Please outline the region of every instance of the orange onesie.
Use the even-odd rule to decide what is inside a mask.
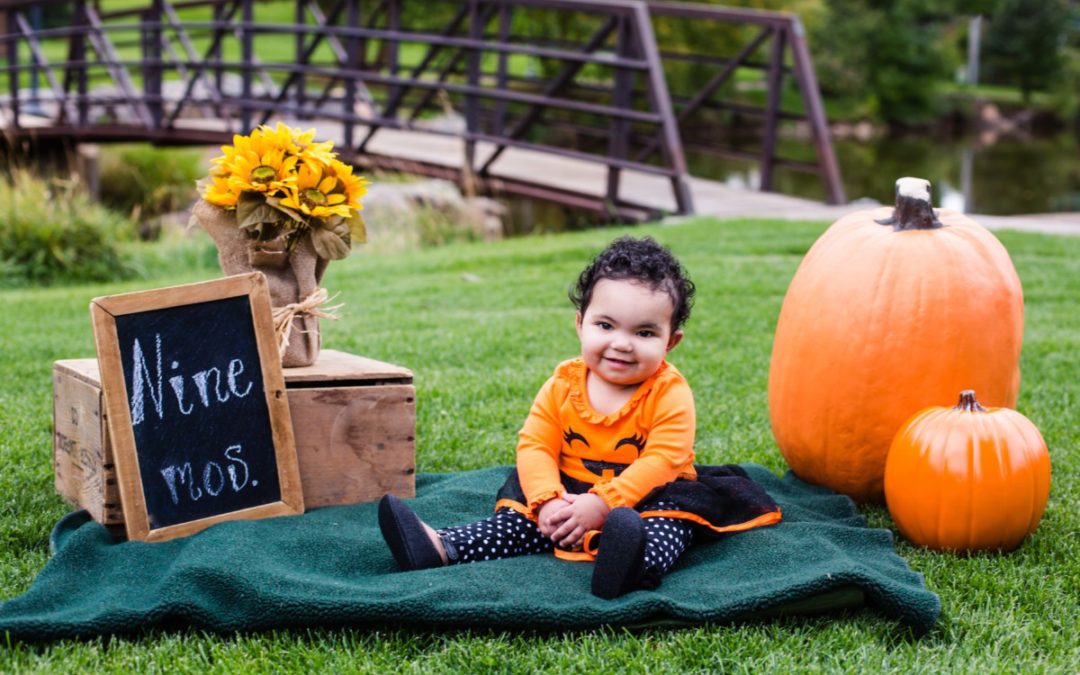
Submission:
[[[657,372],[643,382],[620,410],[610,415],[600,415],[590,405],[586,388],[587,367],[581,357],[561,363],[537,395],[519,436],[516,461],[519,481],[531,516],[545,502],[567,492],[559,473],[593,486],[589,491],[601,497],[609,507],[634,506],[652,490],[678,478],[694,479],[697,475],[694,466],[695,411],[692,392],[687,382],[673,365],[663,362]]]

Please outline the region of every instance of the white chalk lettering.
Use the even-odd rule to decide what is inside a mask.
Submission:
[[[203,495],[202,490],[195,485],[191,464],[190,462],[186,462],[179,466],[171,465],[161,469],[160,472],[164,478],[170,491],[170,495],[174,504],[179,504],[179,495],[177,489],[177,483],[188,485],[188,494],[192,501],[198,501]]]
[[[205,372],[209,373],[212,370],[215,376],[215,383],[214,388],[217,401],[223,403],[228,401],[230,397],[228,391],[224,392],[221,391],[222,378],[220,370],[216,367],[212,367]]]
[[[221,492],[225,485],[225,479],[220,465],[213,461],[208,461],[203,473],[203,486],[210,495],[215,497]],[[217,477],[215,488],[212,481],[212,477],[215,472]]]
[[[247,386],[241,394],[237,389],[236,377],[244,372],[244,363],[239,359],[234,359],[229,363],[228,372],[228,383],[230,391],[238,397],[245,397],[251,390],[253,383],[248,382]]]
[[[237,456],[242,452],[242,447],[238,444],[231,446],[225,450],[225,458],[231,462],[228,466],[227,470],[233,490],[238,491],[245,487],[248,483],[250,475],[247,463]],[[237,477],[238,471],[237,466],[242,467],[243,473],[243,480],[239,481]]]
[[[163,382],[165,378],[162,369],[163,351],[161,334],[155,334],[155,351],[153,363],[149,363],[139,338],[134,339],[132,362],[132,384],[130,404],[133,427],[146,419],[146,399],[148,395],[159,420],[164,420],[168,415],[163,394]],[[214,405],[228,402],[232,397],[243,398],[251,393],[254,382],[248,379],[242,381],[237,378],[245,372],[245,365],[241,359],[235,358],[228,362],[227,373],[224,378],[220,368],[214,366],[192,373],[190,377],[203,408],[210,408]],[[180,372],[167,378],[179,413],[185,416],[192,414],[197,406],[195,400],[188,401],[185,379],[180,362],[172,359],[169,370]]]
[[[194,409],[194,405],[189,405],[185,410],[184,397],[184,388],[183,377],[179,375],[170,378],[169,382],[174,392],[177,399],[179,411],[184,415],[189,415]],[[174,369],[176,366],[174,361],[174,363]]]
[[[179,503],[179,496],[176,489],[175,479],[176,477],[176,466],[167,466],[160,471],[170,492],[171,498],[174,505]]]
[[[242,445],[234,444],[225,449],[224,456],[228,463],[224,471],[221,464],[209,459],[203,467],[201,485],[197,484],[191,462],[175,465],[167,465],[159,470],[169,491],[170,499],[175,506],[180,504],[182,493],[179,487],[187,485],[187,496],[192,501],[197,501],[206,495],[217,497],[222,493],[227,485],[237,494],[250,484],[253,488],[258,485],[258,480],[251,480],[249,464],[238,456],[242,453]],[[227,472],[229,480],[224,480]]]
[[[229,398],[229,392],[221,392],[221,384],[222,378],[220,370],[214,366],[206,370],[196,373],[192,378],[195,382],[203,402],[204,406],[209,407],[210,403],[208,387],[207,386],[211,373],[214,375],[214,392],[217,402],[226,402]]]
[[[161,370],[162,353],[161,338],[159,334],[155,336],[156,350],[156,377],[152,378],[139,340],[135,339],[133,349],[133,381],[130,405],[133,426],[141,423],[145,417],[145,396],[144,389],[148,391],[159,419],[164,419]]]

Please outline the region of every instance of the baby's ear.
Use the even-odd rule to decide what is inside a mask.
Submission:
[[[684,336],[684,332],[681,330],[676,330],[671,336],[668,343],[667,350],[669,353],[672,350],[680,343]]]
[[[582,324],[583,314],[578,310],[575,315],[575,324],[576,328],[580,331]]]

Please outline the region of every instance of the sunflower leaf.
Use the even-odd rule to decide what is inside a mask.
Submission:
[[[339,260],[348,256],[351,251],[349,232],[348,226],[343,222],[332,227],[328,225],[324,227],[312,227],[311,232],[312,242],[317,254],[322,258],[330,260]]]
[[[262,223],[275,223],[281,221],[282,217],[279,211],[267,205],[265,197],[257,193],[243,192],[238,200],[237,207],[237,222],[239,227],[243,229],[249,228]]]
[[[366,224],[360,212],[356,210],[350,218],[346,221],[350,231],[352,242],[359,244],[366,243],[367,239]]]
[[[272,197],[266,197],[266,204],[275,210],[285,215],[299,223],[304,223],[306,222],[302,214],[291,208],[281,204],[280,198]]]

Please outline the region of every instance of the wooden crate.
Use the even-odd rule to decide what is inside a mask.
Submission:
[[[415,496],[415,393],[410,369],[332,350],[323,350],[315,364],[307,367],[283,369],[300,469],[305,506],[310,508],[375,500],[388,492],[404,498]],[[54,418],[54,473],[56,490],[68,501],[87,510],[96,521],[108,525],[121,525],[124,521],[114,467],[97,359],[74,359],[54,362],[53,374]]]

